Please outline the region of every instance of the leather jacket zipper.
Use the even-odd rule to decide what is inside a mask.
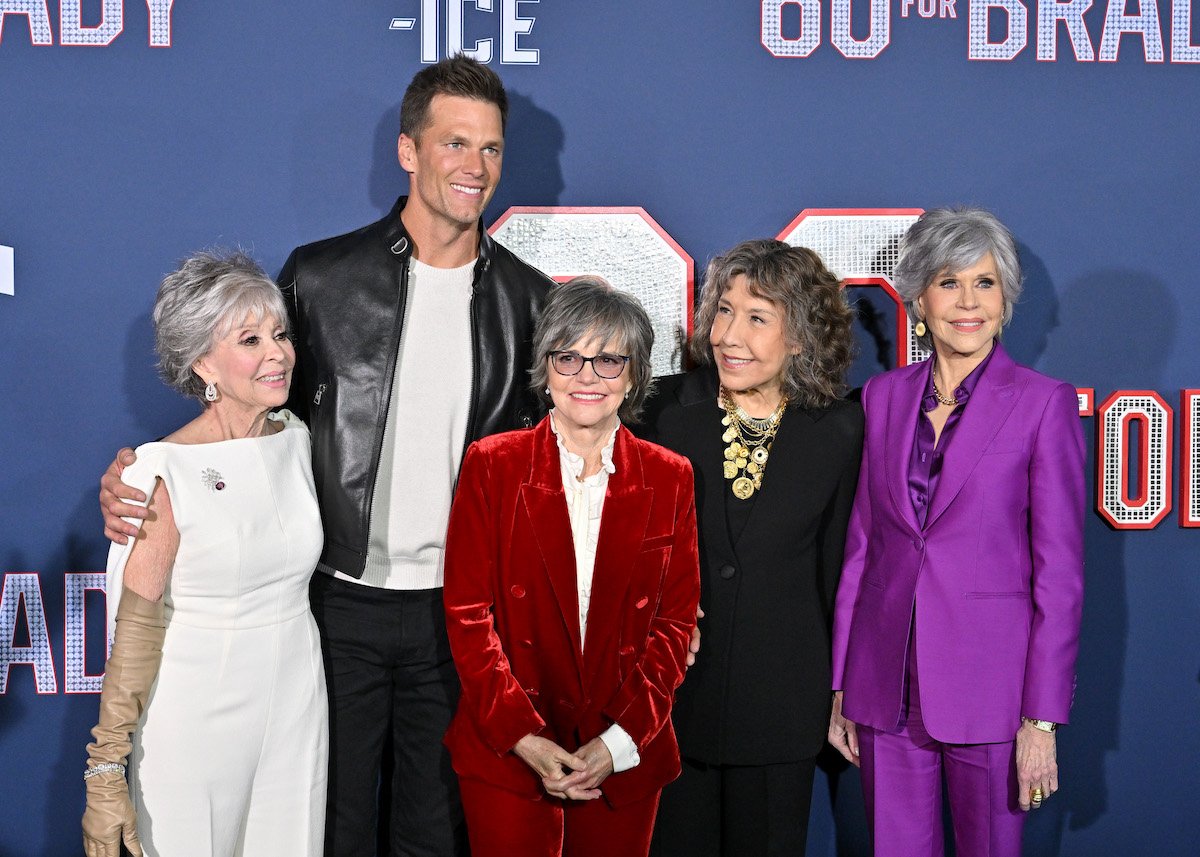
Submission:
[[[405,259],[401,269],[399,296],[395,329],[396,333],[389,361],[389,369],[383,389],[384,397],[384,406],[375,444],[371,472],[364,510],[365,518],[363,530],[366,537],[362,548],[364,569],[371,538],[371,525],[374,497],[383,445],[386,438],[386,430],[398,360],[398,350],[402,337],[407,311],[407,301],[409,286],[410,259]],[[392,247],[392,253],[403,253],[407,246],[407,237]]]

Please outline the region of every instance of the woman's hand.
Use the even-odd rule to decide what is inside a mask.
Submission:
[[[601,796],[600,785],[614,770],[613,758],[607,746],[600,737],[596,737],[578,749],[575,754],[585,762],[585,768],[571,773],[554,784],[556,789],[562,792],[563,796],[576,800],[590,800]]]
[[[144,507],[125,502],[131,500],[144,503],[147,499],[144,493],[125,484],[120,478],[125,467],[132,465],[136,460],[136,456],[132,449],[126,447],[119,451],[116,458],[102,476],[99,500],[104,521],[104,535],[110,540],[122,545],[127,544],[129,536],[138,536],[138,527],[123,521],[121,517],[147,518],[148,512]]]
[[[833,695],[832,708],[828,733],[828,741],[837,750],[853,765],[860,766],[861,762],[856,724],[842,716],[842,709],[843,691],[835,691]]]
[[[1041,803],[1058,790],[1059,784],[1056,757],[1056,733],[1043,731],[1024,721],[1016,736],[1015,760],[1018,783],[1018,801],[1022,811],[1040,807]],[[1032,792],[1040,788],[1041,800],[1032,800]]]
[[[700,652],[701,638],[701,631],[699,625],[698,620],[704,617],[704,611],[697,605],[696,613],[697,623],[692,632],[685,660],[686,667],[689,668],[695,664],[696,656]]]
[[[120,857],[120,846],[122,842],[133,857],[144,857],[137,834],[135,811],[129,796],[127,783],[123,775],[112,770],[86,778],[87,803],[82,821],[84,851],[85,857]]]
[[[587,763],[579,756],[568,752],[551,740],[532,734],[528,734],[518,741],[512,751],[527,764],[542,780],[543,786],[547,793],[560,799],[589,799],[599,796],[599,790],[594,790],[596,794],[588,796],[579,791],[574,794],[567,794],[568,789],[575,784],[568,781],[570,773],[587,770]]]

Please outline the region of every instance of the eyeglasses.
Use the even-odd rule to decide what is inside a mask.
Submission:
[[[566,376],[573,376],[579,374],[586,363],[591,362],[593,370],[598,377],[611,380],[621,375],[630,357],[613,353],[603,352],[591,357],[584,357],[574,350],[552,351],[549,356],[552,365],[558,374]]]

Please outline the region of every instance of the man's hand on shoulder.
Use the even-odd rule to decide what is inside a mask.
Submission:
[[[124,517],[146,518],[149,512],[143,507],[125,501],[132,501],[146,503],[146,497],[144,493],[125,484],[121,478],[124,469],[136,462],[136,455],[130,447],[122,448],[101,478],[99,500],[104,521],[104,536],[117,544],[128,544],[128,537],[137,535],[138,527],[121,519]]]

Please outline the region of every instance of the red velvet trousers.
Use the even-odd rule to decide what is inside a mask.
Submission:
[[[587,801],[560,801],[545,795],[535,801],[477,780],[462,777],[459,783],[473,857],[625,857],[645,857],[648,853],[660,793],[614,809],[603,798]]]

